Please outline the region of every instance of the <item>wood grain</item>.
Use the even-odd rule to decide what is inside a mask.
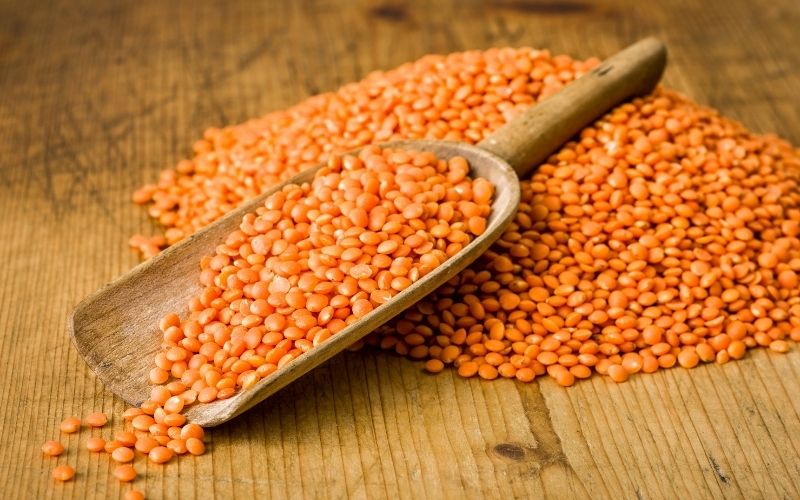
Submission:
[[[0,493],[5,498],[111,498],[121,495],[107,459],[77,451],[89,433],[62,439],[70,450],[58,460],[41,458],[40,444],[56,436],[60,419],[98,409],[119,415],[125,406],[95,379],[68,342],[65,323],[68,313],[81,298],[137,264],[124,245],[130,233],[154,231],[144,212],[127,201],[132,190],[184,156],[204,128],[241,121],[359,78],[372,69],[393,67],[427,53],[507,45],[545,47],[583,57],[608,54],[641,37],[654,34],[667,41],[671,57],[666,83],[762,132],[775,132],[800,144],[800,52],[800,5],[794,0],[757,1],[733,0],[638,2],[632,0],[369,2],[339,0],[282,2],[22,1],[0,0],[0,281]],[[366,351],[341,355],[240,418],[213,431],[209,454],[157,467],[140,463],[137,484],[150,498],[315,497],[400,498],[441,497],[794,498],[800,497],[800,355],[796,345],[787,356],[760,351],[739,362],[635,377],[619,386],[595,378],[564,391],[548,381],[527,385],[506,381],[464,381],[449,373],[428,377],[415,362]],[[55,463],[74,464],[79,472],[74,483],[54,486],[48,474]]]

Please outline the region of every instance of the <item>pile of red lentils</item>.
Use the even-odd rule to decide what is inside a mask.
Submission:
[[[787,337],[800,341],[800,300],[797,285],[800,269],[798,151],[776,137],[751,134],[738,124],[663,88],[616,108],[547,160],[522,186],[523,199],[513,225],[481,260],[365,341],[424,362],[428,372],[439,372],[449,365],[465,377],[533,379],[546,373],[565,387],[596,372],[622,382],[634,373],[741,358],[749,347],[764,346],[778,352],[788,351]],[[331,153],[398,138],[429,138],[477,143],[529,105],[555,92],[596,65],[598,60],[579,61],[527,48],[505,49],[427,57],[388,72],[377,72],[334,93],[316,96],[290,109],[232,127],[210,130],[195,146],[195,156],[164,172],[158,184],[142,187],[133,197],[166,227],[165,237],[135,237],[131,242],[147,256],[158,252],[161,245],[176,242],[260,191],[299,170],[327,160]]]
[[[552,56],[547,50],[496,48],[485,51],[469,51],[442,56],[429,55],[390,71],[370,73],[363,81],[346,85],[335,92],[314,96],[286,110],[274,112],[238,125],[208,129],[194,145],[194,156],[161,173],[158,183],[146,185],[134,193],[133,201],[148,205],[147,212],[165,228],[164,234],[148,238],[137,234],[129,243],[146,257],[154,255],[166,245],[175,243],[272,186],[304,169],[326,163],[330,155],[345,153],[366,145],[400,139],[422,138],[477,143],[530,105],[558,91],[565,85],[595,67],[600,60],[577,61],[565,55]]]
[[[742,358],[748,348],[763,346],[780,353],[789,349],[786,339],[800,340],[800,188],[800,152],[776,137],[751,134],[738,124],[671,91],[662,89],[617,107],[553,155],[522,186],[522,201],[513,224],[483,258],[364,342],[423,362],[430,373],[452,366],[461,377],[515,378],[526,383],[546,374],[565,387],[596,372],[620,383],[635,373]],[[283,211],[269,206],[243,221],[243,227],[200,264],[204,292],[190,304],[188,316],[170,315],[161,322],[165,345],[149,377],[155,385],[150,401],[125,413],[136,433],[111,441],[149,454],[162,447],[170,457],[189,448],[188,436],[202,441],[202,430],[181,420],[184,405],[227,397],[271,373],[389,298],[437,263],[416,245],[432,245],[438,263],[482,230],[483,207],[492,191],[472,183],[474,200],[459,213],[423,212],[398,205],[402,238],[373,239],[372,213],[339,217],[338,235],[349,242],[325,253],[328,242],[314,242],[320,258],[305,269],[295,245],[311,236],[302,230],[288,237],[257,228],[266,214],[272,224],[309,225],[313,217],[338,217],[321,210]],[[319,163],[348,171],[337,155],[366,145],[399,139],[424,138],[477,143],[519,113],[593,68],[598,60],[578,61],[539,50],[503,48],[426,57],[390,71],[372,73],[363,80],[243,124],[208,131],[194,146],[194,156],[163,172],[157,184],[143,186],[134,196],[165,229],[163,236],[131,238],[131,245],[149,258],[285,178]],[[315,195],[319,193],[294,186],[283,201]],[[74,471],[58,466],[53,476],[69,480]],[[44,453],[57,454],[60,444],[47,442]],[[458,235],[452,241],[443,233],[442,224]],[[99,450],[109,445],[93,441],[87,444]],[[288,249],[289,260],[273,259]],[[408,221],[425,219],[424,227]]]
[[[800,239],[800,154],[776,137],[752,135],[739,125],[664,89],[614,109],[549,158],[522,187],[522,202],[514,222],[492,249],[472,266],[375,335],[368,343],[426,362],[426,369],[436,373],[450,364],[464,377],[533,379],[546,373],[565,387],[596,372],[620,383],[636,372],[650,373],[677,365],[687,368],[710,362],[724,363],[744,356],[747,349],[762,346],[781,353],[789,349],[786,339],[800,341]]]

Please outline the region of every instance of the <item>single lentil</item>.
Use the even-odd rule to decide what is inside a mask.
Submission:
[[[88,426],[95,428],[103,427],[108,421],[107,417],[104,413],[100,412],[93,412],[86,416],[85,420]]]
[[[186,440],[184,445],[186,450],[193,455],[202,455],[205,451],[205,446],[202,440],[194,437],[191,437]]]
[[[134,458],[134,453],[132,449],[127,447],[120,447],[115,449],[114,449],[111,455],[114,460],[121,463],[126,463],[132,461]]]
[[[140,491],[138,490],[132,489],[128,491],[127,491],[124,496],[124,500],[144,500],[145,498],[144,494]]]
[[[50,456],[57,456],[61,455],[64,451],[64,446],[57,441],[49,440],[44,443],[42,447],[42,451],[45,455]]]
[[[148,455],[151,461],[158,464],[162,464],[167,462],[173,458],[174,453],[171,449],[164,446],[157,446],[150,451]]]
[[[124,482],[129,482],[133,481],[137,477],[137,473],[135,469],[132,465],[128,464],[123,464],[118,466],[114,468],[113,474],[119,481]]]
[[[86,447],[89,451],[94,452],[99,452],[104,450],[106,443],[102,438],[96,437],[90,437],[86,443]]]
[[[67,417],[60,425],[60,430],[64,433],[71,434],[69,433],[74,433],[80,430],[81,424],[81,420],[76,417]]]
[[[58,465],[53,469],[52,473],[52,477],[56,480],[62,482],[70,481],[74,477],[75,473],[75,469],[68,465]]]

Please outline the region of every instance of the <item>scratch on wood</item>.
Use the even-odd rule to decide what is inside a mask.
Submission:
[[[512,30],[508,25],[504,17],[498,16],[495,20],[498,30],[496,36],[492,37],[492,42],[494,42],[502,40],[505,44],[515,45],[521,38],[525,32],[524,28],[520,24],[516,29]]]
[[[564,465],[572,471],[572,467],[568,462],[564,453],[559,436],[555,431],[550,413],[540,389],[538,385],[528,388],[521,388],[523,399],[523,406],[530,425],[530,429],[536,440],[538,446],[531,450],[532,458],[538,462],[542,468],[556,464]]]
[[[708,455],[708,459],[716,475],[723,484],[729,484],[730,478],[725,475],[722,471],[720,466],[712,455]]]
[[[554,1],[542,1],[536,0],[532,1],[518,0],[498,2],[497,7],[523,12],[535,14],[543,14],[556,15],[578,13],[591,9],[590,5],[580,2],[567,0],[563,1],[558,0]]]
[[[236,72],[241,72],[262,56],[270,52],[274,47],[276,39],[287,34],[287,30],[285,29],[272,31],[253,47],[242,55],[239,59],[236,65]]]
[[[377,6],[369,10],[369,14],[373,17],[392,22],[402,22],[408,20],[408,12],[402,5],[386,4]]]

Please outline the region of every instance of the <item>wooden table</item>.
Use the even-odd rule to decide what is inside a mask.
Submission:
[[[121,495],[108,457],[78,452],[88,433],[69,438],[66,459],[79,470],[75,482],[54,486],[49,474],[56,460],[42,458],[39,446],[57,435],[60,419],[100,409],[117,416],[126,406],[100,385],[69,343],[64,322],[80,298],[138,263],[125,244],[130,233],[155,231],[144,210],[129,203],[131,191],[186,155],[192,142],[206,127],[235,123],[359,78],[372,69],[393,67],[427,53],[506,45],[544,47],[582,57],[609,54],[640,37],[656,33],[668,43],[672,56],[665,82],[759,131],[774,131],[800,144],[800,4],[795,0],[723,0],[662,2],[567,0],[446,1],[369,3],[344,0],[278,2],[0,1],[0,341],[0,498],[111,498]],[[416,362],[367,351],[342,355],[242,417],[211,432],[211,453],[158,467],[140,462],[137,484],[150,498],[355,497],[359,498],[476,497],[632,498],[743,497],[799,498],[800,494],[800,354],[796,345],[788,356],[759,351],[740,362],[638,376],[619,386],[596,377],[564,391],[548,381],[526,385],[509,381],[462,380],[450,373],[428,377]]]

